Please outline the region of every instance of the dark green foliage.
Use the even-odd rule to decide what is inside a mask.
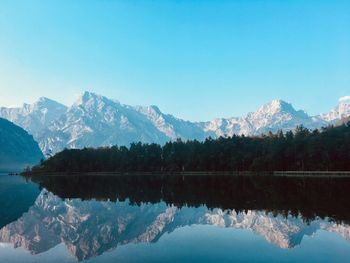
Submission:
[[[140,205],[144,203],[157,203],[164,201],[170,206],[174,205],[178,207],[197,207],[204,205],[211,209],[220,208],[224,210],[233,210],[237,212],[251,210],[263,210],[277,214],[297,216],[301,215],[307,222],[320,217],[349,222],[350,214],[348,207],[350,182],[350,178],[314,178],[263,176],[228,176],[217,174],[213,176],[207,175],[202,176],[162,175],[136,175],[130,176],[88,176],[82,175],[56,176],[36,175],[30,178],[42,187],[63,198],[80,198],[84,200],[96,199],[94,200],[123,201],[127,200],[133,205]]]
[[[298,127],[292,132],[263,135],[259,137],[234,136],[226,138],[222,137],[216,139],[208,138],[204,142],[194,141],[181,141],[169,142],[162,146],[154,144],[143,144],[139,143],[133,144],[128,148],[114,146],[110,148],[101,148],[95,149],[87,148],[80,150],[65,150],[52,157],[33,169],[33,171],[52,172],[91,172],[95,171],[136,172],[154,172],[209,171],[297,171],[301,170],[328,171],[350,170],[350,125],[344,125],[337,127],[330,127],[312,131],[302,127]]]

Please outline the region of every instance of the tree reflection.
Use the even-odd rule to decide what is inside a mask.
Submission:
[[[350,222],[350,212],[347,206],[350,199],[350,178],[298,178],[263,176],[190,176],[162,175],[147,176],[141,175],[123,176],[35,176],[30,179],[62,198],[72,198],[120,201],[129,200],[132,205],[139,205],[143,203],[158,203],[162,200],[169,205],[174,205],[180,208],[184,206],[197,207],[204,205],[211,209],[216,208],[236,210],[237,212],[251,210],[263,210],[276,214],[302,216],[305,221],[309,221],[318,217],[323,218],[327,217],[337,221]]]

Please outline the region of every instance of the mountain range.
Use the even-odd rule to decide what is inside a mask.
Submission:
[[[311,129],[318,128],[339,122],[342,119],[350,116],[350,96],[342,97],[336,107],[329,112],[312,117],[302,110],[296,110],[291,104],[281,100],[275,100],[260,107],[256,112],[252,112],[242,117],[220,118],[204,122],[194,122],[186,121],[164,113],[156,106],[131,106],[122,104],[115,100],[90,92],[84,92],[72,106],[68,107],[47,98],[41,98],[33,104],[25,104],[21,107],[13,108],[0,107],[0,116],[22,127],[34,136],[44,154],[48,156],[66,148],[75,148],[109,146],[114,145],[128,145],[133,142],[154,143],[163,144],[168,141],[180,138],[184,140],[192,139],[203,140],[208,137],[216,138],[222,136],[243,135],[258,135],[269,132],[294,130],[296,126],[301,125]]]
[[[17,220],[7,225],[0,230],[0,243],[12,243],[16,248],[21,247],[27,250],[32,254],[40,254],[60,244],[64,243],[71,255],[78,260],[85,260],[97,256],[121,246],[131,243],[157,242],[166,233],[170,233],[182,227],[194,225],[211,225],[223,228],[246,229],[264,237],[266,241],[284,249],[292,248],[300,244],[305,236],[311,236],[320,230],[337,233],[350,241],[350,227],[346,224],[338,224],[327,219],[316,219],[306,223],[299,217],[276,215],[263,211],[250,210],[243,212],[237,212],[233,210],[209,209],[205,206],[196,207],[185,207],[179,208],[173,205],[169,206],[162,202],[156,204],[144,203],[139,205],[130,205],[127,201],[119,202],[73,199],[63,199],[43,189],[32,207]]]

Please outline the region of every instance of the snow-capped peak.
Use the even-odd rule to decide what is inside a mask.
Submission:
[[[32,111],[40,110],[41,111],[47,111],[45,112],[52,111],[59,111],[59,114],[62,114],[67,108],[66,106],[62,104],[48,98],[44,97],[40,97],[35,103],[29,105]]]
[[[344,96],[340,98],[339,99],[339,104],[332,110],[328,113],[320,115],[319,118],[320,118],[328,122],[334,123],[344,118],[346,118],[350,116],[350,96]]]
[[[277,113],[284,112],[288,112],[292,113],[296,112],[296,111],[293,106],[289,103],[280,99],[274,99],[276,100],[272,100],[271,102],[264,105],[258,110],[259,113],[270,114],[268,115],[273,115]]]
[[[276,99],[266,104],[261,107],[255,112],[249,113],[247,117],[250,119],[260,119],[265,118],[263,119],[269,118],[277,114],[287,113],[288,114],[293,114],[297,113],[297,112],[291,104],[279,99]]]
[[[320,126],[321,123],[315,121],[308,115],[304,111],[300,110],[295,110],[293,106],[289,103],[279,99],[270,102],[261,107],[258,111],[248,114],[246,118],[247,120],[255,129],[254,134],[265,133],[269,131],[275,132],[280,129],[283,130],[293,130],[296,126],[301,125],[307,126],[313,128]]]
[[[107,98],[92,92],[86,91],[80,95],[74,104],[75,105],[80,105],[88,103],[94,101],[99,101],[108,100]]]
[[[133,107],[121,104],[118,102],[92,92],[84,92],[68,110],[64,116],[49,126],[49,132],[40,139],[40,145],[44,152],[56,152],[61,150],[66,147],[71,148],[96,147],[118,145],[128,145],[133,142],[136,142],[153,143],[151,142],[164,143],[168,138],[156,128],[153,123]]]
[[[273,106],[282,107],[282,106],[288,104],[288,105],[290,104],[285,101],[281,99],[275,99],[273,100],[269,103],[267,103]]]
[[[0,108],[0,116],[11,121],[25,129],[37,139],[37,137],[41,132],[47,128],[50,123],[58,118],[66,112],[67,108],[66,106],[50,99],[44,97],[40,97],[35,103],[29,104],[24,103],[22,107],[12,108]]]
[[[54,103],[58,103],[46,97],[40,97],[35,104],[39,104]]]
[[[92,111],[96,110],[99,111],[103,111],[107,110],[108,106],[110,108],[118,108],[123,107],[117,100],[113,100],[101,95],[91,92],[85,91],[75,102],[72,106],[72,108],[84,108],[85,110]]]
[[[311,129],[326,126],[350,115],[350,96],[340,97],[338,106],[328,114],[311,117],[302,110],[296,110],[290,103],[280,99],[276,99],[264,105],[257,110],[241,117],[223,118],[207,122],[195,122],[185,121],[168,114],[164,114],[156,105],[146,106],[131,106],[122,104],[117,101],[89,91],[85,91],[70,108],[44,97],[32,104],[26,104],[21,108],[0,108],[0,116],[17,124],[33,135],[44,152],[56,152],[64,148],[96,147],[115,144],[122,145],[127,145],[132,142],[148,142],[163,143],[169,140],[174,140],[178,138],[203,140],[209,136],[213,137],[239,135],[260,135],[261,133],[292,130],[299,124]]]
[[[350,96],[344,96],[340,98],[339,99],[339,104],[348,104],[349,106],[350,102]]]

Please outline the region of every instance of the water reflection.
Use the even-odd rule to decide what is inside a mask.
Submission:
[[[318,217],[341,221],[350,222],[350,211],[347,206],[350,199],[350,178],[299,178],[256,176],[244,177],[218,176],[137,176],[128,177],[98,176],[48,176],[31,178],[34,182],[62,198],[79,198],[85,200],[93,199],[117,201],[130,200],[131,204],[140,204],[149,202],[154,204],[164,201],[167,205],[198,207],[205,204],[208,208],[234,209],[239,212],[249,210],[263,210],[277,214],[301,216],[307,221]]]
[[[0,229],[7,224],[17,219],[33,205],[37,197],[40,193],[38,185],[32,183],[28,183],[22,178],[18,176],[9,176],[6,174],[0,174]]]
[[[197,225],[213,225],[221,228],[248,229],[261,236],[267,241],[283,249],[292,248],[301,244],[303,237],[312,235],[319,230],[323,230],[337,233],[350,241],[350,227],[347,222],[350,217],[346,208],[342,207],[349,199],[345,190],[349,188],[349,181],[344,179],[332,180],[310,180],[300,179],[294,180],[283,178],[276,180],[269,178],[254,179],[250,178],[200,178],[174,178],[162,177],[146,178],[78,177],[73,178],[57,177],[34,178],[43,189],[32,206],[20,218],[0,229],[0,243],[11,243],[16,247],[21,247],[35,254],[44,252],[63,242],[70,253],[78,260],[88,259],[114,249],[122,245],[155,242],[164,235],[184,226]]]

